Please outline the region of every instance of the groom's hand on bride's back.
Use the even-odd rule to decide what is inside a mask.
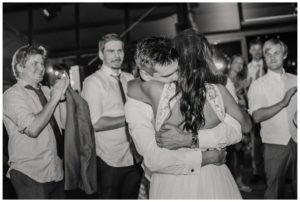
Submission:
[[[169,124],[164,124],[161,128],[159,132],[156,133],[156,141],[158,146],[162,148],[170,149],[171,150],[175,150],[181,148],[190,148],[192,144],[192,134],[184,131],[179,128],[175,125]],[[219,165],[223,165],[226,161],[226,156],[227,154],[226,149],[213,149],[215,150],[202,151],[202,166],[204,166],[210,164]]]
[[[175,125],[169,124],[164,124],[161,128],[159,132],[156,133],[156,141],[158,146],[162,148],[170,149],[171,150],[175,150],[181,148],[190,148],[191,146],[192,138],[192,134],[185,132],[179,128]]]

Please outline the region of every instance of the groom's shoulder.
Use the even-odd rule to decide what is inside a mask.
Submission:
[[[142,81],[139,79],[133,79],[129,81],[128,80],[127,87],[128,85],[128,90],[133,90],[137,88],[140,88],[141,87]]]
[[[155,92],[160,91],[160,89],[163,89],[164,85],[165,84],[159,81],[153,80],[148,80],[150,81],[143,82],[142,87],[144,92],[152,94],[151,93],[154,91]]]

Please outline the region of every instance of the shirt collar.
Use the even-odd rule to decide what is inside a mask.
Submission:
[[[284,69],[282,67],[282,73],[278,73],[271,70],[268,70],[267,75],[278,80],[280,80],[286,76],[286,73]]]
[[[260,65],[264,64],[263,63],[263,60],[261,59],[258,61],[252,60],[252,63],[255,65],[259,64]]]
[[[112,75],[116,76],[120,75],[122,71],[120,70],[122,69],[119,69],[117,75],[114,70],[113,70],[109,67],[103,64],[101,68],[101,70],[104,74],[108,76]]]
[[[23,87],[27,86],[25,85],[30,85],[31,86],[31,84],[30,84],[24,80],[22,79],[18,79],[17,83]],[[38,88],[42,87],[41,86],[41,84],[38,84]],[[35,87],[32,86],[34,89]]]

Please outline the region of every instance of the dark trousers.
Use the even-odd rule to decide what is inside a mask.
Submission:
[[[260,177],[264,176],[264,167],[263,150],[263,146],[260,135],[260,124],[254,124],[252,129],[250,133],[251,137],[251,141],[252,149],[251,153],[252,159],[253,174],[255,175],[262,176]]]
[[[17,194],[19,200],[20,199],[64,199],[64,185],[63,181],[57,182],[53,182],[41,183],[37,182],[26,175],[16,170],[11,170],[10,173],[10,179]]]
[[[98,193],[100,199],[137,199],[143,171],[140,164],[130,166],[126,167],[113,167],[104,162],[101,158],[97,157],[97,165],[98,187]]]
[[[245,165],[244,164],[244,153],[242,147],[242,143],[236,143],[238,144],[231,145],[226,148],[227,152],[226,163],[234,178],[236,179],[241,176],[242,173],[241,166]]]
[[[265,153],[264,157],[265,161],[265,169],[267,181],[267,188],[264,195],[264,199],[279,199],[284,198],[285,181],[289,171],[292,172],[292,186],[296,194],[297,188],[297,167],[296,163],[297,153],[297,145],[291,138],[288,145],[264,144]]]

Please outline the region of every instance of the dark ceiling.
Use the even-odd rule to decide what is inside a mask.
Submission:
[[[224,33],[232,31],[237,32],[249,29],[250,26],[257,26],[266,27],[272,24],[277,26],[281,23],[291,22],[295,24],[298,15],[294,15],[297,7],[296,3],[236,3],[231,3],[3,3],[3,56],[5,60],[10,60],[15,50],[21,46],[28,43],[41,44],[47,48],[50,58],[73,57],[89,57],[90,54],[93,59],[97,53],[97,44],[100,37],[105,34],[114,32],[120,34],[126,42],[130,45],[143,38],[151,36],[163,35],[169,37],[175,36],[181,20],[190,22],[190,19],[183,19],[190,15],[194,18],[194,22],[200,31],[208,34],[217,33]],[[54,13],[49,18],[45,18],[44,11],[46,8],[49,13]],[[279,15],[285,17],[262,20],[266,17]]]
[[[236,2],[200,3],[107,3],[22,3],[12,3],[4,2],[3,8],[3,83],[9,83],[14,80],[10,66],[12,55],[20,46],[30,43],[43,45],[47,48],[49,57],[53,62],[70,66],[78,64],[84,66],[87,75],[96,69],[99,62],[97,55],[97,45],[101,36],[108,33],[117,33],[121,35],[127,44],[126,48],[127,52],[126,57],[130,61],[135,42],[146,37],[163,35],[171,38],[175,36],[178,31],[188,25],[194,25],[214,43],[226,42],[247,37],[254,37],[259,34],[282,32],[297,32],[297,3],[293,2],[279,3],[240,3]],[[51,13],[50,18],[45,18],[44,9]],[[243,50],[246,55],[247,46]]]
[[[3,26],[5,30],[29,41],[43,44],[49,49],[52,56],[63,56],[70,55],[78,50],[81,53],[87,53],[94,52],[97,48],[97,42],[102,35],[108,32],[114,32],[121,34],[131,25],[137,21],[142,17],[149,12],[142,20],[144,22],[159,20],[175,14],[177,8],[175,3],[3,3]],[[43,12],[43,8],[54,12],[52,19],[45,19]],[[124,38],[128,40],[138,40],[139,37],[128,32]],[[6,43],[6,31],[4,34],[4,43]]]

